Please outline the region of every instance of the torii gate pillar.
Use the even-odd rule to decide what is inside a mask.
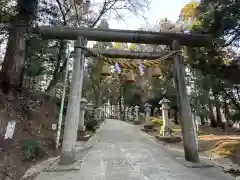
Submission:
[[[178,102],[180,113],[180,122],[182,127],[185,157],[187,161],[195,162],[199,162],[198,147],[196,132],[194,127],[195,125],[193,120],[187,91],[185,80],[185,73],[183,65],[183,60],[180,54],[180,49],[180,45],[178,41],[174,40],[172,44],[172,50],[175,51],[179,51],[179,52],[174,55],[174,69],[175,79],[177,90],[177,94]]]
[[[61,165],[67,165],[71,164],[75,162],[75,153],[77,134],[78,127],[79,121],[80,100],[82,92],[83,73],[84,69],[84,62],[85,62],[84,58],[83,51],[80,47],[85,45],[85,38],[83,37],[78,37],[78,38],[75,44],[75,51],[76,51],[74,59],[73,70],[72,78],[69,96],[68,101],[67,112],[66,116],[62,147],[61,151],[60,162]]]

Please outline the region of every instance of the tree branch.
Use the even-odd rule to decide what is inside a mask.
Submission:
[[[90,26],[90,27],[94,27],[98,22],[103,15],[115,5],[118,0],[111,1],[107,1],[105,0],[105,3],[104,1],[103,6],[98,16],[95,20]],[[111,6],[107,7],[110,3],[112,5],[109,5]],[[113,3],[112,4],[111,3],[112,1]]]
[[[66,17],[65,14],[67,13],[65,13],[61,3],[60,4],[60,0],[56,0],[57,3],[60,11],[62,15],[64,25],[66,25]]]

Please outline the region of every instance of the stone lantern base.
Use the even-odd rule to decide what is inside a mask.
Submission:
[[[77,141],[85,141],[89,140],[90,136],[89,133],[88,135],[86,131],[78,130],[77,139]]]
[[[136,125],[141,125],[143,123],[141,121],[135,120],[132,122]]]
[[[164,142],[169,143],[180,143],[182,140],[183,139],[179,136],[156,136],[156,140],[157,139]]]
[[[161,135],[164,136],[172,136],[172,132],[173,132],[171,128],[162,126],[160,130]]]

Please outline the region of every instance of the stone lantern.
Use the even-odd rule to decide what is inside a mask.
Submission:
[[[124,112],[124,118],[126,122],[128,119],[128,112],[129,108],[127,107],[125,107]]]
[[[133,108],[134,107],[130,107],[129,109],[128,107],[128,118],[131,122],[133,119],[132,112]]]
[[[79,121],[78,130],[81,131],[85,131],[84,118],[85,110],[87,109],[87,105],[88,101],[84,98],[81,98],[80,101],[80,112],[79,119],[80,117]]]
[[[120,120],[124,120],[125,117],[123,116],[125,116],[124,111],[124,99],[122,96],[120,100],[121,101],[121,105],[120,110],[122,110],[118,112],[120,112],[120,117],[119,115],[120,119]]]
[[[136,105],[134,108],[135,114],[135,122],[138,122],[139,120],[139,106]]]
[[[170,108],[169,105],[170,101],[168,99],[164,98],[158,103],[162,105],[161,109],[162,111],[163,126],[162,130],[163,132],[163,136],[167,136],[170,135],[169,128],[169,117],[168,113]]]
[[[86,107],[87,105],[87,110],[93,110],[93,106],[92,102],[91,102],[87,103]]]
[[[150,120],[151,108],[151,104],[146,103],[144,106],[145,112],[145,122],[149,122]]]
[[[87,103],[86,108],[87,106],[87,112],[88,110],[90,114],[93,114],[93,106],[92,102],[88,102],[90,103]]]

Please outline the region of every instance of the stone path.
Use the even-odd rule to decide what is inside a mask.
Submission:
[[[102,128],[99,132],[97,141],[84,159],[81,165],[81,169],[77,171],[42,173],[37,177],[37,180],[56,180],[68,180],[66,179],[75,180],[187,180],[185,179],[194,180],[226,180],[228,179],[220,169],[216,168],[209,168],[204,170],[195,168],[188,168],[178,161],[171,155],[162,148],[159,144],[155,142],[149,137],[132,125],[127,123],[115,120],[106,120],[106,121]]]

